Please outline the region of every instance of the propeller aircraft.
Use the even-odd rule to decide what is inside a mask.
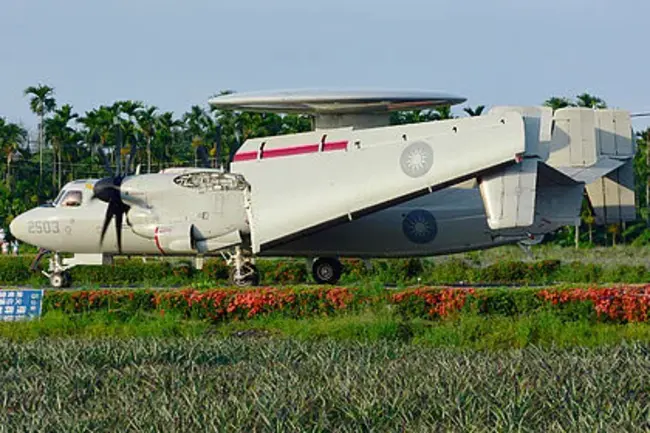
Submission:
[[[481,116],[390,126],[389,117],[392,111],[421,109],[463,103],[465,98],[441,93],[417,91],[285,91],[229,94],[209,99],[209,104],[220,109],[288,113],[309,113],[315,118],[312,132],[248,139],[237,150],[228,169],[207,167],[171,168],[148,174],[132,173],[133,149],[123,170],[113,173],[101,151],[109,177],[74,181],[65,185],[51,205],[34,208],[16,217],[10,225],[11,234],[22,241],[53,252],[46,275],[54,288],[70,286],[69,269],[77,265],[108,264],[114,255],[192,256],[200,268],[203,257],[222,255],[231,268],[231,283],[241,286],[257,285],[260,277],[254,263],[256,257],[306,257],[316,282],[336,284],[342,271],[340,258],[413,257],[432,256],[520,243],[529,245],[540,242],[546,234],[579,221],[583,196],[587,197],[599,225],[632,220],[636,217],[632,166],[635,149],[629,113],[622,110],[569,107],[554,111],[547,107],[496,106]],[[62,259],[60,253],[74,253],[74,258]],[[108,229],[114,219],[115,232]]]

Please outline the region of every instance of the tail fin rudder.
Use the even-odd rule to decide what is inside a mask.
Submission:
[[[568,107],[555,111],[554,116],[554,125],[547,163],[563,173],[585,184],[588,197],[595,215],[597,225],[636,220],[633,163],[636,147],[632,132],[631,118],[628,112],[621,110]]]

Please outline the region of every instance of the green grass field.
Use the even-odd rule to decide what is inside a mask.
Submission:
[[[236,335],[259,335],[303,341],[325,340],[373,342],[390,341],[425,347],[454,348],[481,350],[501,350],[533,346],[546,347],[591,347],[636,342],[650,343],[650,322],[620,324],[595,322],[588,320],[570,320],[552,312],[538,312],[515,317],[464,315],[443,320],[401,319],[393,314],[369,310],[360,313],[301,319],[262,317],[256,319],[213,324],[206,321],[184,319],[174,314],[139,313],[131,314],[99,312],[90,314],[70,315],[57,311],[48,312],[41,320],[18,323],[0,323],[0,338],[16,342],[47,338],[102,338],[111,337],[128,338],[137,337],[164,338],[226,338]]]

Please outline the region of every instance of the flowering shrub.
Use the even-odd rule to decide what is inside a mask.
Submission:
[[[471,288],[467,289],[447,288],[418,288],[420,289],[399,292],[391,296],[390,302],[397,306],[398,312],[407,317],[414,316],[424,316],[432,318],[441,317],[445,317],[453,313],[460,312],[463,308],[468,296],[476,295],[476,290]]]
[[[643,286],[626,286],[616,287],[562,290],[554,289],[547,289],[539,291],[538,296],[553,305],[561,305],[579,302],[591,302],[595,311],[599,318],[606,318],[613,321],[622,322],[640,322],[648,320],[650,307],[650,285]]]
[[[591,319],[621,322],[637,322],[650,320],[650,285],[582,289],[576,288],[563,289],[553,288],[488,289],[433,287],[422,287],[394,292],[377,293],[343,287],[294,287],[282,288],[266,287],[244,290],[231,288],[167,290],[114,290],[46,291],[43,311],[58,310],[68,313],[85,313],[95,311],[119,312],[128,314],[138,311],[155,311],[161,314],[173,312],[188,318],[206,319],[214,321],[243,320],[275,313],[284,317],[299,318],[328,315],[370,307],[390,306],[395,312],[407,318],[417,317],[435,319],[445,318],[468,312],[485,315],[514,316],[548,308],[561,314],[569,320]]]

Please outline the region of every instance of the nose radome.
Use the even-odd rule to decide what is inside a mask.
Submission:
[[[14,218],[10,224],[9,228],[12,236],[23,242],[28,243],[28,234],[27,221],[24,213]]]

